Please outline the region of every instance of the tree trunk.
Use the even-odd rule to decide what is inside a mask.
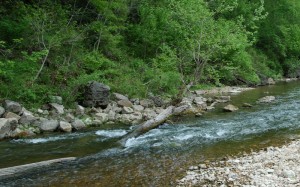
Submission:
[[[143,124],[134,130],[123,137],[119,142],[122,146],[125,146],[126,142],[128,139],[137,137],[157,127],[167,120],[167,119],[173,115],[174,109],[176,107],[172,106],[169,106],[168,108],[163,111],[156,117],[147,121]]]

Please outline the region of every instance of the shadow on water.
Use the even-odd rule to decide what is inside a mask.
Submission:
[[[41,160],[70,156],[80,157],[75,161],[67,164],[58,165],[27,172],[23,174],[0,180],[0,186],[111,186],[174,186],[179,178],[183,176],[188,167],[207,160],[217,160],[229,155],[237,155],[261,149],[268,146],[280,146],[287,142],[292,137],[300,134],[300,86],[298,82],[280,84],[248,91],[240,95],[232,96],[232,103],[242,109],[235,113],[223,113],[220,107],[200,118],[181,118],[173,125],[166,124],[135,139],[130,139],[126,144],[126,148],[122,149],[117,147],[115,142],[130,129],[126,128],[103,129],[65,135],[41,137],[29,139],[23,139],[1,142],[0,149],[0,161],[1,167]],[[276,102],[269,104],[256,104],[257,99],[267,95],[276,95]],[[255,106],[250,109],[241,108],[244,101]]]

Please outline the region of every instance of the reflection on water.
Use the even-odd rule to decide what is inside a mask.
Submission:
[[[0,167],[40,160],[69,156],[75,156],[80,157],[76,162],[65,165],[58,165],[7,179],[0,183],[6,186],[17,186],[27,184],[39,186],[49,185],[54,186],[81,186],[85,185],[96,186],[174,186],[176,180],[184,174],[187,167],[205,160],[221,159],[227,155],[235,155],[244,151],[248,152],[272,145],[280,145],[287,141],[289,136],[300,134],[300,86],[298,81],[287,84],[283,84],[255,89],[233,97],[232,103],[242,109],[235,113],[223,113],[220,108],[199,118],[182,118],[174,125],[166,124],[139,137],[127,140],[125,148],[120,148],[116,143],[119,137],[127,133],[130,129],[102,129],[86,132],[8,141],[0,143],[0,160],[8,160],[5,164],[0,161]],[[277,99],[273,104],[256,104],[256,99],[266,95],[275,95]],[[240,106],[245,102],[255,105],[250,109],[244,109]]]

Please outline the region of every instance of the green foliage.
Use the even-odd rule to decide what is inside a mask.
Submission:
[[[300,3],[295,0],[288,1],[280,0],[276,1],[276,6],[272,0],[216,0],[212,1],[206,0],[128,0],[54,1],[47,0],[43,1],[10,1],[6,0],[0,3],[0,97],[18,100],[30,105],[47,102],[47,96],[52,94],[63,96],[65,103],[70,105],[80,97],[80,87],[93,79],[107,84],[116,92],[126,93],[132,97],[146,97],[149,92],[162,95],[175,95],[183,84],[195,83],[195,88],[201,88],[205,85],[237,84],[242,83],[255,84],[267,77],[278,78],[282,76],[299,76],[300,62],[300,15],[299,11]]]

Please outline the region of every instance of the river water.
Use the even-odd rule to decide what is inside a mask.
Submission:
[[[239,112],[231,113],[223,113],[221,106],[199,118],[186,117],[178,119],[172,124],[165,124],[137,138],[128,140],[124,149],[115,142],[123,135],[130,131],[130,126],[106,126],[99,129],[94,129],[68,134],[51,134],[23,139],[0,141],[0,168],[57,158],[73,156],[78,157],[76,161],[65,164],[59,164],[49,167],[37,169],[21,174],[7,178],[0,178],[0,186],[101,186],[105,187],[116,186],[176,186],[176,180],[182,178],[189,166],[198,164],[207,160],[218,160],[231,155],[237,155],[261,149],[265,147],[281,145],[300,134],[300,81],[296,81],[288,83],[281,83],[276,85],[258,88],[239,95],[232,96],[232,103],[240,108]],[[276,101],[270,104],[256,104],[257,99],[267,95],[276,95]],[[252,104],[253,108],[241,108],[244,102]]]

